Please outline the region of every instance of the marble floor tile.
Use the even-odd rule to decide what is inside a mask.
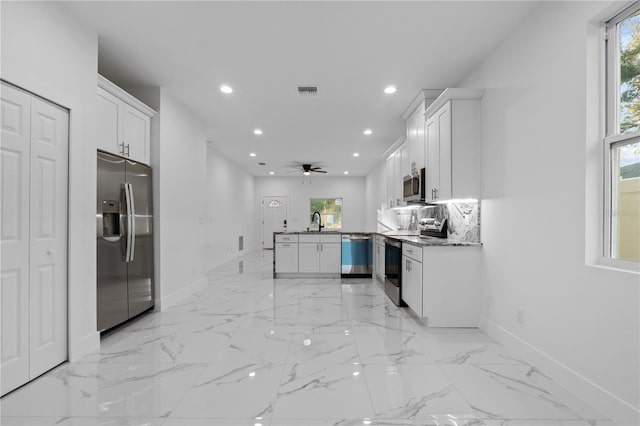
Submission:
[[[204,373],[194,385],[171,414],[170,418],[251,418],[262,417],[266,420],[270,419],[284,367],[283,365],[248,363],[243,365],[233,364],[211,364]]]
[[[445,417],[449,415],[457,417],[474,416],[473,410],[439,367],[435,365],[364,365],[364,373],[371,395],[376,419],[398,419],[416,421],[432,419],[434,415]]]
[[[292,334],[287,332],[281,333],[273,330],[265,333],[237,333],[229,340],[227,345],[219,347],[219,351],[212,361],[215,363],[232,363],[236,365],[241,365],[249,363],[266,363],[283,364],[286,362],[292,339]]]
[[[353,333],[360,359],[363,364],[434,364],[434,360],[429,354],[423,342],[418,337],[418,333],[382,329],[368,330],[362,330],[358,328],[354,328]]]
[[[55,426],[59,425],[66,426],[160,426],[164,424],[165,419],[161,418],[107,418],[85,417],[64,417],[60,418],[56,417],[52,418],[42,417],[2,417],[1,425],[8,426]]]
[[[352,364],[360,361],[354,339],[349,331],[345,331],[340,333],[308,333],[294,334],[292,339],[290,352],[287,361],[290,364],[294,363],[303,364]]]
[[[424,342],[424,346],[433,359],[435,363],[442,364],[481,364],[485,365],[494,364],[516,364],[521,365],[526,363],[509,352],[502,346],[494,343],[482,342],[436,342],[426,339],[420,339]]]
[[[336,418],[354,419],[363,418],[373,418],[373,411],[366,384],[360,365],[308,365],[294,364],[286,367],[285,372],[279,389],[273,414],[273,418],[325,419],[329,411]]]
[[[548,420],[579,420],[602,419],[601,415],[548,380],[541,380],[527,375],[527,369],[522,369],[512,365],[449,365],[439,365],[451,381],[469,403],[478,417],[489,419],[525,419]]]
[[[147,417],[159,418],[168,416],[174,408],[204,371],[207,366],[202,364],[179,364],[175,365],[159,364],[130,364],[122,374],[98,387],[97,392],[86,399],[71,411],[70,417],[120,417],[124,418]]]
[[[382,284],[371,279],[272,279],[273,251],[254,251],[214,269],[207,277],[207,286],[162,312],[150,311],[102,336],[100,349],[73,363],[64,364],[0,399],[0,424],[20,426],[66,425],[71,426],[125,425],[130,426],[360,426],[614,426],[612,422],[555,383],[553,379],[513,355],[479,329],[430,328],[406,308],[396,307],[385,294]]]

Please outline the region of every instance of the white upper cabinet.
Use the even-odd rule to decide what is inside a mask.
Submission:
[[[454,199],[478,199],[480,194],[480,100],[484,91],[469,89],[447,89],[425,110],[426,126],[427,157],[426,166],[427,170],[426,191],[426,201],[438,201]]]
[[[424,112],[427,107],[432,104],[435,100],[442,92],[442,90],[421,90],[401,116],[406,120],[407,136],[407,156],[406,165],[403,169],[403,176],[409,174],[414,171],[418,171],[422,168],[426,167],[426,145],[425,122]]]
[[[155,111],[148,107],[126,92],[103,77],[98,75],[97,104],[97,127],[98,131],[97,142],[97,148],[107,152],[122,156],[144,164],[150,164],[150,119],[155,115]]]
[[[387,208],[399,207],[405,205],[403,201],[402,187],[403,185],[402,179],[409,172],[405,172],[405,168],[408,168],[408,162],[409,160],[406,142],[402,142],[400,146],[387,157],[385,169],[387,192]]]

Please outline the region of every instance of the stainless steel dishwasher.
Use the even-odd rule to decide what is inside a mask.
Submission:
[[[348,278],[372,278],[372,238],[371,234],[361,234],[343,234],[341,242],[341,277]]]

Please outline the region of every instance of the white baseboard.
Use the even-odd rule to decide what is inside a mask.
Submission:
[[[502,344],[522,359],[534,365],[559,384],[592,406],[603,414],[614,421],[617,425],[624,426],[640,425],[640,411],[638,407],[634,407],[600,386],[528,343],[508,330],[492,321],[482,318],[480,328],[487,334]]]
[[[155,299],[155,304],[154,311],[163,311],[177,304],[189,296],[197,292],[206,288],[208,282],[207,277],[201,277],[201,278],[177,291],[160,299]]]
[[[70,362],[74,362],[86,355],[95,351],[100,348],[100,334],[98,331],[94,331],[78,340],[77,342],[71,341],[69,347],[68,359]]]

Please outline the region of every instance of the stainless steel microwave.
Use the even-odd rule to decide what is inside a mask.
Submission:
[[[403,202],[425,202],[425,181],[426,169],[423,168],[418,171],[413,172],[412,174],[406,175],[403,179]]]

